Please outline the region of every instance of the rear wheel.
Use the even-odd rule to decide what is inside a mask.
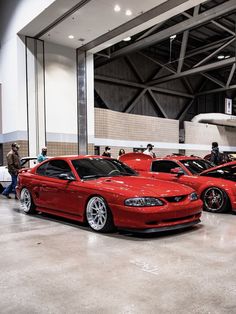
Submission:
[[[89,200],[87,205],[86,208],[86,218],[89,225],[94,231],[101,232],[111,232],[115,230],[114,226],[112,214],[106,203],[106,201],[100,196],[94,196]]]
[[[20,195],[20,199],[21,207],[26,214],[32,214],[36,212],[35,209],[36,207],[34,203],[31,195],[28,189],[27,188],[23,188],[21,191]]]
[[[228,210],[229,202],[228,196],[227,195],[224,191],[219,188],[215,187],[210,187],[203,192],[202,197],[203,202],[204,206],[204,210],[207,211],[211,212],[220,213],[224,212]]]

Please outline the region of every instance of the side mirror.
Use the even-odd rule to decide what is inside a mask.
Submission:
[[[73,177],[72,175],[65,173],[63,173],[59,175],[58,178],[62,180],[73,181],[75,181],[74,175]]]
[[[174,174],[176,174],[179,178],[179,176],[184,175],[184,171],[179,167],[175,167],[177,168],[173,168],[169,171]]]

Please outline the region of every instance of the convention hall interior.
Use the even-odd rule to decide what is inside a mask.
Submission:
[[[209,314],[236,313],[236,183],[236,0],[1,0],[0,5],[0,193],[0,313],[25,314],[42,313],[121,314]],[[19,169],[13,174],[10,169],[9,154],[19,161]],[[48,154],[40,164],[38,157],[44,149]],[[56,167],[51,168],[55,165],[68,165],[67,173]],[[9,184],[13,189],[6,193]],[[214,159],[215,150],[219,157]]]

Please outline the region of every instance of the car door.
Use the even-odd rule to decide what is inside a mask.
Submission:
[[[72,170],[69,165],[65,160],[59,159],[49,161],[38,168],[37,174],[43,176],[37,181],[38,197],[38,206],[42,206],[51,210],[65,212],[72,214],[79,215],[78,204],[80,200],[80,195],[78,186],[78,182],[75,177]],[[74,177],[74,180],[69,180],[61,179],[60,176],[62,174],[67,174]]]

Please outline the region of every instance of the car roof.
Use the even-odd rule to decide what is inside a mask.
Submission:
[[[177,155],[172,154],[174,155],[168,155],[164,157],[158,157],[153,159],[156,160],[173,160],[177,161],[182,160],[180,161],[185,160],[197,160],[195,159],[200,160],[204,158],[202,158],[197,156],[193,156]]]

